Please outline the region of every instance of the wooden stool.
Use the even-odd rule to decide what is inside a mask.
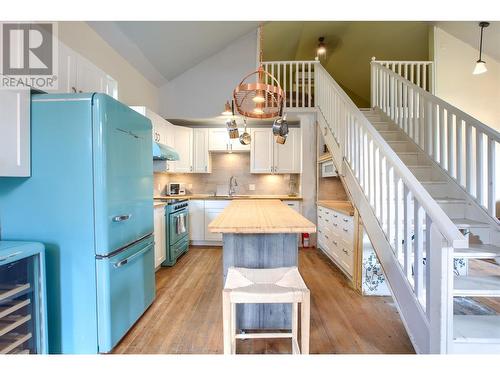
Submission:
[[[236,354],[236,339],[273,338],[292,338],[292,354],[309,354],[310,305],[310,293],[296,267],[291,267],[264,269],[253,269],[229,267],[223,292],[223,318],[224,354]],[[292,303],[292,328],[290,333],[272,332],[258,333],[236,334],[236,303]],[[298,344],[298,303],[301,303],[301,350]]]

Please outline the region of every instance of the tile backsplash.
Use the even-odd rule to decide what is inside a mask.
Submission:
[[[166,185],[170,182],[182,182],[186,184],[186,189],[188,194],[207,194],[216,193],[218,184],[227,193],[230,176],[234,176],[237,181],[236,194],[275,195],[279,195],[288,194],[292,192],[299,194],[300,178],[300,174],[250,174],[250,153],[211,153],[212,169],[212,173],[204,174],[178,174],[154,173],[154,195],[165,195]],[[251,191],[248,187],[252,184],[255,185],[255,190]]]

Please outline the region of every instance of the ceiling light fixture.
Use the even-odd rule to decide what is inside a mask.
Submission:
[[[225,109],[224,110],[221,114],[223,116],[232,116],[233,114],[229,101],[227,101],[225,105]]]
[[[482,52],[483,36],[483,32],[484,28],[489,26],[491,24],[488,22],[480,22],[479,25],[480,29],[481,27],[480,36],[479,57],[479,58],[476,63],[473,73],[474,75],[478,75],[486,72],[487,70],[486,64],[482,59]]]
[[[245,76],[239,84],[233,91],[234,102],[238,113],[246,117],[262,119],[277,117],[279,114],[284,103],[284,92],[275,77],[268,72],[264,70],[262,62],[263,58],[262,46],[263,38],[262,25],[259,26],[260,42],[260,46],[259,65],[257,70]]]
[[[323,37],[319,37],[318,41],[318,45],[317,50],[316,52],[318,57],[322,57],[326,55],[326,45],[324,42],[325,38]]]

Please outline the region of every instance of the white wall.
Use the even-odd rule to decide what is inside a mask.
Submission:
[[[433,31],[434,37],[434,59],[436,66],[435,94],[439,97],[491,127],[500,130],[500,63],[492,58],[483,54],[483,59],[486,63],[488,71],[480,75],[473,75],[472,72],[479,54],[478,50],[441,29],[436,26]],[[484,42],[488,42],[486,32]]]
[[[159,108],[159,90],[154,84],[149,81],[133,67],[95,32],[91,27],[84,22],[58,22],[58,29],[59,39],[66,45],[86,58],[98,67],[115,79],[118,83],[119,100],[128,105],[143,105],[158,113]]]
[[[245,75],[256,70],[257,30],[252,32],[240,38],[219,52],[170,81],[160,88],[160,115],[170,119],[176,119],[209,118],[220,115],[226,101],[231,99],[233,90]]]

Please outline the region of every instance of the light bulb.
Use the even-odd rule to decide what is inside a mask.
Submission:
[[[487,68],[485,62],[481,60],[478,60],[473,71],[473,75],[478,75],[487,72]]]
[[[264,96],[262,91],[258,91],[254,97],[251,99],[256,103],[263,103],[265,100]]]
[[[319,46],[317,50],[317,54],[320,55],[324,55],[326,52],[326,47],[324,46]]]

